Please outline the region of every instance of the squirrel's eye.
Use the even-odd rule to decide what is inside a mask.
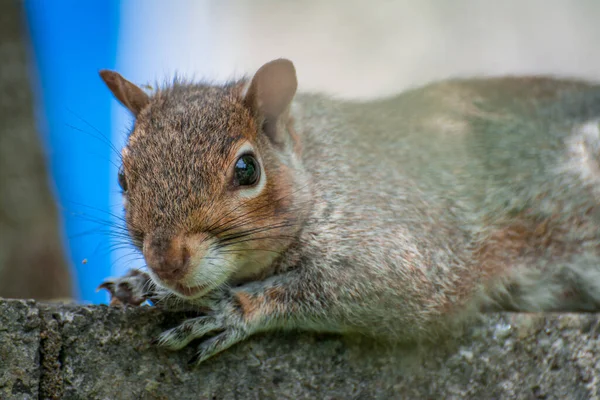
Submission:
[[[118,176],[118,182],[123,192],[127,192],[127,183],[125,175],[123,170],[122,167],[119,169]]]
[[[234,167],[235,181],[236,185],[241,186],[246,186],[253,185],[258,182],[260,175],[260,167],[257,160],[251,155],[242,155],[236,162]]]

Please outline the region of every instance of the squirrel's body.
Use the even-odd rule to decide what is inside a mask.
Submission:
[[[475,309],[550,310],[591,310],[600,308],[600,125],[600,86],[581,82],[543,78],[503,78],[443,81],[390,98],[364,102],[340,101],[317,95],[295,95],[295,73],[286,60],[265,64],[250,83],[243,81],[215,90],[203,86],[177,85],[150,98],[117,75],[103,76],[117,97],[138,117],[124,157],[124,165],[138,163],[129,176],[137,176],[140,198],[130,186],[128,220],[131,230],[146,233],[138,238],[158,290],[145,295],[141,291],[149,277],[136,273],[104,284],[119,301],[136,304],[146,297],[169,299],[174,292],[192,304],[208,305],[212,311],[165,333],[160,341],[175,349],[214,330],[224,332],[203,343],[198,352],[201,361],[258,331],[286,328],[362,333],[378,337],[414,340],[434,336]],[[251,147],[266,176],[247,189],[228,192],[227,185],[208,181],[220,179],[207,160],[225,172],[241,155],[226,150],[237,141]],[[211,256],[235,265],[224,279],[206,260]],[[203,280],[213,285],[200,297],[184,291],[202,284]],[[242,125],[259,133],[239,138]],[[170,259],[189,252],[178,265]],[[201,262],[193,253],[201,247]],[[189,235],[201,235],[194,243]]]
[[[313,213],[303,231],[301,253],[326,280],[348,289],[336,303],[365,330],[381,329],[398,336],[436,334],[429,326],[420,324],[430,315],[434,321],[447,314],[459,311],[471,301],[481,301],[486,307],[528,310],[597,308],[600,303],[600,141],[598,122],[593,119],[600,116],[600,87],[577,82],[540,78],[502,78],[451,81],[434,84],[387,99],[368,102],[336,102],[322,96],[298,95],[292,109],[295,130],[302,144],[302,164],[312,178]],[[591,152],[587,161],[573,148]]]

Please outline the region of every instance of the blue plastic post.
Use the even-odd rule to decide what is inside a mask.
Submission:
[[[112,149],[109,143],[111,136],[111,95],[97,75],[100,68],[114,68],[115,62],[119,15],[119,2],[112,0],[81,1],[71,0],[26,0],[24,4],[27,26],[32,45],[31,59],[33,63],[32,73],[37,102],[38,126],[47,151],[51,174],[64,224],[65,241],[76,275],[77,292],[81,301],[95,303],[106,302],[106,293],[96,293],[95,289],[102,280],[111,274],[110,246],[114,243],[109,232],[116,221],[107,212],[115,212],[115,208],[109,203],[111,198],[109,184],[109,168]]]

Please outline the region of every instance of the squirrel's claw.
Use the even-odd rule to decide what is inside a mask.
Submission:
[[[96,290],[106,289],[111,295],[110,305],[129,305],[138,306],[148,299],[150,297],[147,291],[150,280],[149,276],[145,273],[137,270],[130,270],[128,273],[121,277],[117,278],[110,278],[101,283]]]
[[[218,334],[207,339],[199,345],[197,353],[190,362],[190,364],[198,364],[202,362],[248,337],[248,327],[240,313],[236,312],[236,308],[232,306],[231,302],[225,299],[213,303],[208,314],[185,321],[178,326],[162,333],[154,343],[172,350],[178,350],[184,347],[194,340],[203,338],[207,335],[219,332]]]
[[[99,290],[103,289],[107,290],[110,294],[111,298],[110,299],[109,305],[112,306],[116,306],[123,305],[123,304],[119,298],[114,294],[116,293],[115,286],[116,286],[114,281],[110,280],[106,280],[96,288],[96,292],[101,291]]]
[[[204,336],[208,334],[223,328],[222,323],[214,316],[208,315],[186,320],[178,326],[162,333],[157,340],[159,346],[165,347],[171,350],[178,350],[183,348],[193,340]]]
[[[201,363],[215,355],[227,349],[233,345],[244,340],[248,337],[242,330],[234,329],[229,329],[205,341],[199,345],[196,354],[189,360],[188,365],[191,366],[195,366]]]
[[[115,285],[114,280],[108,279],[103,282],[96,288],[96,292],[101,291],[99,290],[103,289],[107,290],[111,295],[114,295],[114,287]]]

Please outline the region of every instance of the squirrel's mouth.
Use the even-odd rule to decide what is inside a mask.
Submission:
[[[189,287],[184,285],[180,283],[176,283],[172,285],[172,289],[180,294],[185,297],[192,298],[196,297],[201,293],[205,291],[208,286],[206,284]]]

